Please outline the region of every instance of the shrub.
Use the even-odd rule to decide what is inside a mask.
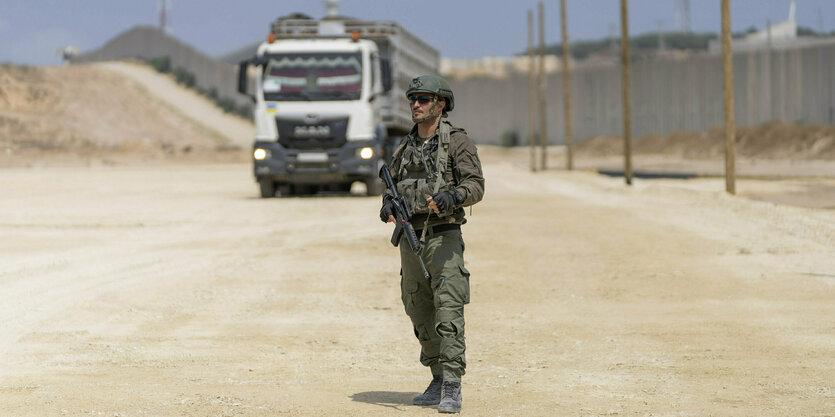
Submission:
[[[177,67],[174,71],[175,77],[178,83],[182,84],[188,87],[194,87],[196,80],[195,74],[189,72],[185,69],[181,67]]]
[[[517,132],[513,130],[507,130],[502,134],[500,138],[499,145],[505,147],[513,147],[519,145],[519,136]]]
[[[163,73],[167,73],[171,71],[170,58],[166,56],[167,57],[162,57],[154,58],[149,61],[150,65],[155,68],[158,72]]]

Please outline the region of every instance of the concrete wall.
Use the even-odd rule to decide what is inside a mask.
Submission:
[[[110,61],[131,58],[151,59],[169,56],[172,69],[181,67],[194,74],[196,79],[196,85],[205,90],[216,88],[219,96],[232,99],[239,105],[251,105],[251,99],[237,92],[237,66],[221,60],[212,58],[200,52],[188,45],[166,34],[154,27],[136,27],[118,35],[97,50],[82,54],[72,60],[76,62]]]
[[[770,51],[764,50],[739,53],[734,55],[735,113],[737,125],[754,125],[773,120],[835,125],[835,42],[831,42],[792,49]],[[680,59],[643,59],[632,62],[632,133],[635,138],[651,134],[665,134],[676,131],[701,131],[723,124],[722,66],[720,55],[698,55]],[[450,81],[456,100],[455,110],[450,114],[450,121],[465,128],[476,142],[497,143],[504,132],[515,131],[523,143],[528,143],[528,79],[524,74],[502,79],[478,78]],[[572,72],[572,90],[573,134],[575,141],[597,135],[620,135],[622,130],[621,72],[619,67],[580,68]],[[547,76],[547,127],[549,144],[564,144],[562,73]]]
[[[738,125],[753,125],[772,120],[827,124],[835,124],[835,41],[824,41],[818,44],[786,49],[750,51],[734,54],[734,68],[736,121]],[[633,137],[687,130],[698,131],[721,125],[723,121],[721,55],[696,55],[681,59],[665,58],[661,59],[643,58],[632,62],[632,115]],[[456,105],[449,118],[453,123],[465,128],[476,142],[497,143],[504,132],[515,131],[523,143],[528,143],[528,80],[526,75],[516,74],[504,79],[476,78],[449,81],[455,93]],[[231,98],[239,105],[251,104],[250,98],[237,93],[237,67],[223,60],[211,58],[153,27],[136,27],[119,35],[97,50],[77,56],[76,61],[101,61],[135,58],[149,59],[168,56],[173,68],[182,67],[195,74],[197,85],[204,89],[216,88],[220,96]],[[572,103],[574,140],[578,141],[591,136],[622,134],[621,76],[619,67],[580,68],[572,72]],[[564,143],[562,73],[556,72],[547,76],[548,142],[554,144]]]

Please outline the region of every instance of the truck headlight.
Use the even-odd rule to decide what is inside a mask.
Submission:
[[[374,149],[371,147],[365,147],[361,149],[359,154],[362,159],[371,159],[374,155]]]
[[[253,155],[253,156],[255,160],[264,160],[267,156],[267,151],[264,149],[258,148],[254,150]]]

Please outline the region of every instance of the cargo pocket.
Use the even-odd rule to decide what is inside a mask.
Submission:
[[[438,280],[437,287],[434,292],[436,299],[436,306],[440,308],[454,308],[469,303],[469,277],[470,273],[462,266],[457,266],[453,275],[442,277]]]
[[[417,282],[408,280],[401,278],[401,299],[403,303],[407,315],[411,315],[414,309],[415,305],[415,293],[417,292],[419,287]]]
[[[459,265],[459,269],[464,279],[465,284],[463,291],[463,303],[467,305],[470,301],[470,295],[469,284],[470,272],[465,268],[463,264]],[[463,240],[462,243],[463,246]]]

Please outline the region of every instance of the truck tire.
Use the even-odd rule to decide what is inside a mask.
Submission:
[[[384,190],[384,186],[381,179],[376,177],[370,177],[364,181],[366,185],[367,190],[366,194],[369,196],[378,196],[382,194]]]
[[[293,184],[291,187],[291,191],[294,195],[301,196],[313,195],[318,191],[318,187],[316,185],[308,184]]]
[[[276,190],[276,186],[275,182],[267,178],[263,178],[258,181],[260,188],[260,194],[261,198],[271,198],[275,197]]]

